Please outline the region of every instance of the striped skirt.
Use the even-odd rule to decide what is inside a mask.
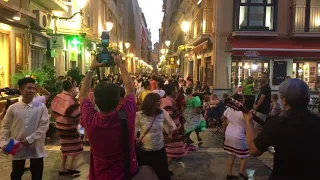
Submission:
[[[57,121],[56,124],[57,131],[60,138],[61,150],[63,156],[75,156],[79,154],[83,151],[83,147],[81,139],[77,128],[77,124],[68,124],[62,123]]]
[[[189,147],[184,143],[184,139],[182,135],[180,135],[179,130],[177,130],[173,132],[172,139],[170,143],[166,143],[165,146],[167,154],[167,157],[173,157],[171,158],[179,157],[183,157],[187,155]],[[165,133],[164,136],[166,136]]]
[[[249,148],[247,144],[245,139],[241,139],[226,135],[225,138],[224,146],[224,150],[229,154],[231,154],[237,156],[239,158],[245,158],[249,156]]]

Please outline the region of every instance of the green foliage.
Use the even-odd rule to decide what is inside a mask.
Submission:
[[[50,92],[50,94],[51,94],[49,99],[47,102],[47,106],[50,107],[51,102],[54,97],[59,93],[61,92],[61,90],[60,85],[55,82],[57,81],[55,68],[50,65],[46,62],[45,62],[39,66],[40,67],[34,69],[30,72],[31,71],[22,71],[19,73],[17,73],[11,77],[12,81],[13,84],[17,84],[18,80],[23,78],[26,77],[31,77],[35,79],[37,83],[38,84]]]
[[[81,73],[79,68],[72,68],[74,69],[70,69],[67,73],[67,75],[72,77],[72,80],[75,80],[79,85],[80,83],[82,78],[81,77]]]
[[[17,84],[17,82],[21,79],[25,77],[30,77],[36,80],[36,83],[42,86],[45,84],[48,77],[47,73],[41,69],[41,67],[34,69],[30,72],[31,71],[22,71],[19,73],[17,73],[11,77],[12,83],[13,84]]]

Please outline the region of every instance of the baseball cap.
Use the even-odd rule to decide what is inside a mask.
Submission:
[[[280,84],[279,89],[279,91],[280,95],[288,100],[288,99],[296,101],[302,101],[306,99],[306,98],[310,98],[309,89],[308,85],[303,81],[301,79],[295,78],[290,78]]]

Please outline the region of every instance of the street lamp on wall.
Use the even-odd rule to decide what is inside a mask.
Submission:
[[[109,21],[107,21],[106,24],[106,31],[110,32],[113,28],[113,22]]]
[[[189,31],[190,27],[190,22],[186,21],[183,21],[181,25],[181,28],[183,32],[187,33]]]
[[[160,51],[162,55],[164,55],[166,51],[165,49],[161,49]]]
[[[165,44],[168,48],[169,47],[171,43],[168,39],[167,41],[166,39]]]
[[[125,45],[126,49],[129,49],[130,47],[130,43],[126,42]]]

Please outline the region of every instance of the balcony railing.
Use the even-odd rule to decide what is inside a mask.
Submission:
[[[211,34],[212,32],[212,26],[213,14],[213,10],[210,8],[203,8],[198,14],[192,23],[190,29],[189,35],[190,39],[196,38],[202,34]]]
[[[319,32],[320,34],[320,6],[314,6],[310,7],[310,16],[308,15],[308,11],[309,9],[304,6],[298,5],[296,6],[291,7],[292,17],[292,22],[291,31],[292,33],[311,32]]]

